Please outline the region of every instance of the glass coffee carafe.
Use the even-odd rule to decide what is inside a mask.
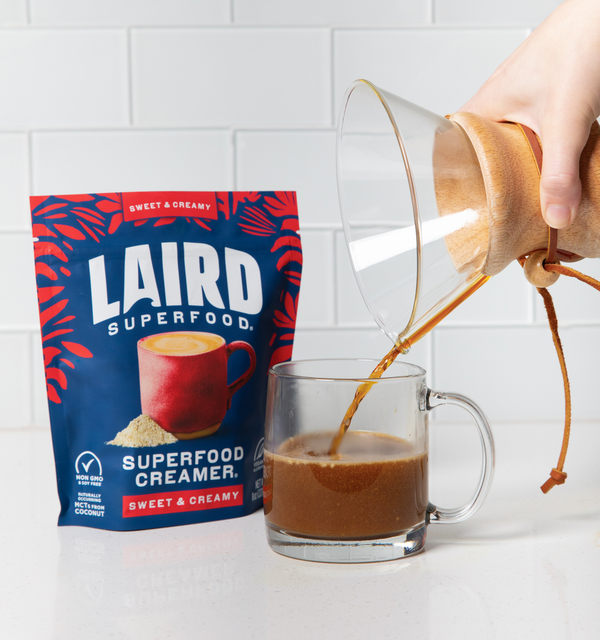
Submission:
[[[582,196],[575,221],[568,229],[550,231],[541,214],[539,193],[542,147],[535,133],[519,123],[493,122],[463,111],[444,118],[383,90],[363,79],[351,84],[344,98],[338,126],[338,186],[343,223],[352,266],[363,297],[374,319],[401,351],[405,351],[490,278],[516,259],[525,264],[525,277],[537,287],[545,287],[546,275],[534,258],[536,253],[546,249],[552,265],[600,256],[600,127],[594,121],[580,161]],[[531,270],[524,262],[531,257]]]
[[[339,195],[345,234],[352,266],[363,297],[373,317],[387,335],[406,350],[489,278],[483,271],[488,253],[489,236],[487,198],[479,163],[469,138],[459,125],[381,89],[364,80],[357,80],[347,90],[339,120],[337,162]]]

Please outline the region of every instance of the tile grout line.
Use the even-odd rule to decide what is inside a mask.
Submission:
[[[246,133],[329,133],[335,131],[335,127],[328,124],[324,125],[313,125],[307,126],[290,124],[278,127],[257,125],[229,126],[220,125],[216,126],[206,125],[183,125],[179,126],[163,125],[144,125],[138,126],[134,125],[115,125],[80,127],[39,127],[35,129],[36,133],[49,134],[67,134],[108,133],[126,133],[132,131],[139,133],[199,132],[203,133],[228,132],[234,128],[237,132]],[[0,134],[26,133],[28,129],[22,127],[16,128],[0,127]]]
[[[232,188],[234,191],[239,189],[238,184],[238,147],[239,139],[237,130],[232,129],[230,135],[230,142],[229,140],[231,159],[230,163],[231,165],[230,172]]]
[[[332,248],[332,257],[333,271],[332,275],[333,283],[333,327],[338,329],[338,325],[340,316],[339,308],[340,298],[339,293],[338,262],[337,239],[335,230],[330,230],[330,240]]]
[[[34,377],[35,365],[34,359],[35,357],[35,348],[34,341],[36,338],[35,332],[30,332],[28,341],[29,355],[28,361],[29,363],[29,370],[28,374],[29,390],[28,417],[28,425],[33,426],[35,418],[35,375]]]
[[[535,325],[538,321],[538,317],[536,305],[536,293],[533,286],[530,289],[528,296],[528,317],[530,324]]]
[[[429,367],[428,371],[430,379],[429,383],[431,388],[436,389],[437,387],[437,382],[436,378],[434,365],[435,357],[435,352],[437,351],[437,347],[435,337],[437,334],[435,327],[427,337],[429,338],[429,351],[427,359],[427,366]]]
[[[34,180],[33,157],[33,132],[28,129],[27,134],[28,172],[28,189],[30,195],[34,193]]]
[[[437,327],[433,330],[438,332],[483,330],[485,331],[508,330],[531,329],[547,329],[547,319],[533,324],[526,322],[511,324],[465,324],[447,325],[443,327]],[[377,323],[373,324],[366,322],[358,323],[346,323],[333,326],[329,324],[320,324],[320,323],[300,326],[304,330],[312,331],[333,330],[350,331],[359,330],[374,329],[378,328]],[[600,322],[596,321],[585,321],[570,321],[562,323],[560,327],[561,330],[580,329],[596,329],[600,328]],[[6,332],[23,330],[23,327],[0,327],[0,333]],[[423,340],[428,339],[425,336]]]
[[[434,351],[435,349],[433,337],[434,335],[432,331],[427,337],[428,342],[427,359],[427,365],[432,381],[435,379],[434,362],[435,358],[434,357]]]
[[[336,126],[335,101],[335,88],[334,76],[335,62],[334,58],[335,54],[334,43],[334,28],[329,28],[329,55],[330,89],[329,93],[330,101],[330,110],[331,126],[335,128]]]
[[[134,126],[133,103],[133,61],[132,38],[132,31],[131,27],[126,28],[127,40],[127,62],[126,66],[127,72],[127,85],[128,107],[128,118],[129,130]]]
[[[505,31],[526,31],[528,36],[536,28],[525,22],[512,24],[504,23],[449,23],[425,22],[414,23],[397,22],[393,23],[324,23],[306,24],[264,23],[250,24],[236,23],[174,24],[146,24],[142,23],[120,24],[93,24],[89,23],[73,24],[37,24],[29,23],[22,25],[0,25],[0,31],[45,31],[49,32],[68,31],[115,31],[124,29],[130,29],[150,31],[199,31],[236,30],[241,31],[264,30],[274,31],[279,30],[338,30],[364,32],[385,31],[486,31],[494,30]]]

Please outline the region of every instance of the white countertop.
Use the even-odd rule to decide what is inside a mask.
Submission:
[[[0,432],[0,458],[2,542],[0,549],[0,636],[3,640],[174,639],[382,639],[386,638],[576,640],[598,638],[600,623],[600,424],[575,424],[565,470],[570,474],[566,484],[544,496],[539,489],[559,456],[561,425],[494,425],[498,457],[495,480],[486,504],[470,521],[452,526],[430,525],[425,552],[410,559],[363,565],[327,565],[286,559],[272,552],[265,541],[262,511],[240,519],[190,526],[126,533],[56,526],[58,509],[50,435],[46,430],[8,430]],[[464,498],[476,468],[477,443],[472,431],[449,425],[433,425],[431,501],[443,499],[445,507]],[[459,444],[466,456],[455,455]]]

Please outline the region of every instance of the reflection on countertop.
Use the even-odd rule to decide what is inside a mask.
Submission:
[[[349,566],[310,563],[282,558],[267,548],[261,511],[239,519],[190,526],[122,533],[75,527],[56,528],[58,509],[50,435],[46,430],[0,430],[0,473],[4,490],[0,495],[4,527],[0,558],[1,575],[0,630],[3,638],[57,640],[105,638],[184,639],[191,638],[232,639],[381,638],[414,637],[470,640],[515,638],[592,639],[600,623],[600,501],[600,424],[575,424],[567,463],[568,481],[545,496],[538,490],[552,465],[560,442],[560,425],[496,425],[497,472],[488,501],[471,521],[452,526],[430,526],[425,553],[406,560]],[[450,506],[468,494],[479,465],[476,436],[470,426],[432,426],[432,500]]]

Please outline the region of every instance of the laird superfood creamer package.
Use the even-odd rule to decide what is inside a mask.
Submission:
[[[31,206],[44,361],[61,509],[58,523],[116,530],[131,530],[202,522],[246,515],[262,506],[263,431],[268,368],[291,357],[302,264],[296,198],[293,192],[137,192],[31,197]]]

